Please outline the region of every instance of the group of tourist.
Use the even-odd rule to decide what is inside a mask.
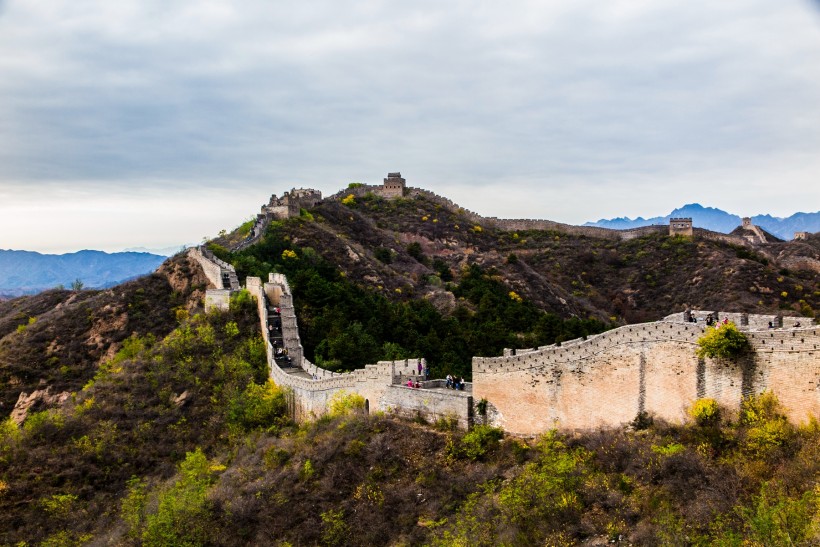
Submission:
[[[456,377],[450,374],[446,375],[446,383],[445,387],[449,389],[460,390],[464,390],[465,384],[463,377]]]
[[[729,321],[728,317],[726,317],[721,321],[718,316],[713,316],[711,313],[706,316],[705,321],[707,326],[715,326],[716,328],[722,325],[728,325]]]
[[[284,347],[282,339],[282,331],[280,313],[280,307],[275,307],[271,309],[271,315],[268,321],[268,329],[270,342],[274,350],[274,359],[277,361],[283,361],[289,365],[291,364],[291,359],[288,353],[288,349]]]

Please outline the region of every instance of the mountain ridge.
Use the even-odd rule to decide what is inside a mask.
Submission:
[[[670,218],[683,217],[692,217],[694,226],[728,234],[742,223],[742,217],[729,213],[718,208],[704,206],[698,203],[691,203],[675,209],[667,215],[645,218],[640,216],[633,219],[622,217],[587,222],[582,225],[621,230],[630,229],[659,224],[668,224]],[[808,213],[798,212],[788,217],[777,217],[767,214],[751,216],[752,223],[762,228],[783,240],[791,240],[796,232],[807,232],[814,233],[820,231],[820,212],[814,212]]]
[[[93,250],[83,250],[72,253],[58,254],[45,254],[34,251],[0,249],[0,293],[17,296],[23,294],[28,294],[59,286],[67,286],[79,279],[87,288],[106,288],[153,271],[163,263],[167,257],[146,253],[129,252],[111,253]]]

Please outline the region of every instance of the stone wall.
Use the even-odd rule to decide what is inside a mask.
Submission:
[[[217,263],[208,259],[204,256],[200,247],[192,247],[187,250],[188,256],[196,261],[201,267],[210,283],[210,289],[223,289],[221,273],[222,269]]]
[[[820,335],[817,327],[759,329],[774,318],[789,326],[800,318],[703,311],[690,312],[699,317],[711,313],[719,318],[727,317],[744,326],[754,350],[752,354],[735,361],[696,358],[697,340],[705,329],[704,323],[687,322],[685,313],[672,314],[665,321],[626,326],[584,339],[568,340],[559,345],[505,351],[502,357],[473,359],[473,384],[464,392],[441,390],[437,380],[423,382],[421,389],[403,387],[408,378],[417,379],[418,360],[382,361],[348,373],[336,373],[320,368],[306,359],[300,342],[291,292],[286,277],[272,273],[267,284],[256,278],[247,278],[247,289],[256,296],[272,381],[289,388],[291,409],[297,420],[326,414],[330,400],[339,392],[358,393],[366,399],[368,408],[431,420],[454,417],[463,428],[474,422],[474,401],[487,400],[487,414],[477,419],[517,434],[537,434],[552,428],[577,429],[617,426],[631,421],[641,411],[676,423],[687,419],[686,411],[697,397],[711,397],[731,408],[737,408],[743,397],[770,389],[777,394],[791,419],[799,423],[811,415],[820,415]],[[268,306],[279,306],[284,343],[301,374],[287,373],[276,364],[267,334]]]
[[[220,260],[204,247],[188,248],[188,256],[199,263],[211,285],[207,290],[204,304],[206,310],[216,308],[228,310],[231,294],[241,289],[234,267]]]
[[[754,348],[754,353],[736,363],[696,358],[696,342],[703,332],[703,325],[679,322],[658,322],[621,327],[569,346],[551,347],[498,358],[473,358],[473,386],[475,399],[487,399],[495,409],[493,423],[515,433],[536,434],[553,427],[568,429],[587,429],[602,426],[616,426],[630,421],[642,410],[676,423],[686,419],[686,410],[697,397],[713,397],[726,406],[737,408],[742,397],[768,389],[774,391],[783,403],[790,418],[798,422],[805,420],[809,414],[820,415],[820,340],[817,327],[784,330],[750,331],[748,335]]]
[[[466,429],[472,425],[472,419],[473,399],[470,393],[457,391],[444,392],[412,388],[400,385],[391,385],[385,392],[380,402],[380,410],[397,414],[411,419],[420,416],[426,419],[451,418],[455,419],[460,427]]]
[[[799,316],[768,315],[706,310],[693,310],[686,312],[680,312],[668,315],[662,320],[667,321],[688,322],[689,317],[694,318],[701,323],[705,323],[707,316],[712,316],[712,318],[722,322],[725,317],[734,323],[740,330],[749,331],[769,329],[770,322],[773,328],[788,328],[807,327],[815,324],[815,319]]]
[[[401,384],[408,378],[417,379],[419,359],[408,359],[397,361],[382,361],[348,373],[336,373],[317,366],[304,357],[304,351],[299,338],[297,321],[293,305],[292,294],[286,278],[281,274],[270,274],[268,282],[263,284],[259,278],[249,277],[246,282],[247,289],[256,297],[260,322],[267,351],[267,357],[271,379],[277,384],[290,388],[290,409],[296,420],[319,416],[326,414],[331,399],[340,392],[356,393],[364,397],[370,410],[390,411],[404,415],[421,416],[432,421],[442,417],[454,416],[466,427],[472,411],[472,398],[463,392],[439,392],[423,389],[402,388]],[[274,358],[274,351],[268,336],[268,305],[280,307],[283,342],[294,364],[303,371],[302,375],[289,373],[280,368]]]
[[[693,235],[693,227],[692,218],[671,218],[669,222],[669,235],[674,236],[678,235],[692,237]]]

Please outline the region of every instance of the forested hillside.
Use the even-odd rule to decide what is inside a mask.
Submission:
[[[820,303],[816,267],[820,267],[820,244],[816,235],[805,242],[778,243],[755,247],[707,237],[671,237],[657,232],[626,241],[542,230],[501,231],[490,224],[476,224],[469,215],[426,196],[388,200],[370,194],[325,201],[297,218],[273,222],[261,242],[231,254],[228,249],[243,236],[238,232],[210,243],[212,250],[235,265],[241,278],[248,274],[266,278],[269,271],[286,273],[293,288],[303,342],[310,359],[330,370],[348,369],[381,359],[426,356],[437,374],[455,373],[468,375],[471,356],[499,355],[504,347],[534,347],[590,334],[618,324],[655,320],[685,308],[812,315]]]

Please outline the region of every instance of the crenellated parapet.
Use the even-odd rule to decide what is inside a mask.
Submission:
[[[696,398],[710,397],[730,408],[738,408],[743,397],[770,390],[776,393],[791,419],[798,422],[820,414],[820,327],[803,323],[796,328],[797,318],[786,328],[755,327],[769,317],[720,312],[719,317],[737,321],[743,315],[750,323],[744,330],[752,349],[751,353],[733,360],[697,358],[697,341],[708,328],[705,322],[683,321],[683,314],[676,314],[660,322],[624,326],[585,339],[568,341],[561,344],[523,350],[506,350],[501,357],[473,358],[473,386],[475,397],[488,400],[493,409],[492,423],[516,433],[535,434],[551,428],[584,429],[628,423],[642,411],[678,423],[687,419],[686,410]]]

